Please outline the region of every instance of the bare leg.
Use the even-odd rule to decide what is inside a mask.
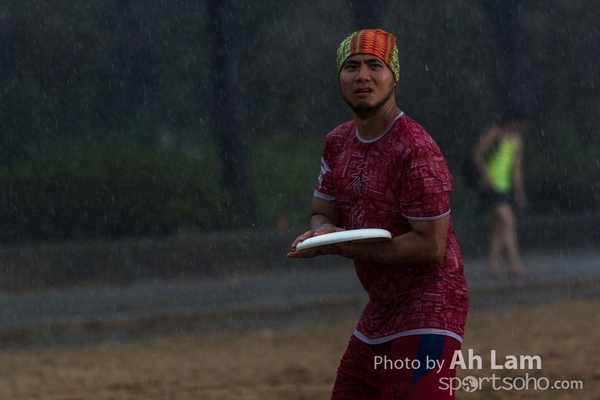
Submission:
[[[497,227],[496,233],[499,244],[495,244],[499,247],[497,257],[499,257],[499,253],[504,249],[506,250],[507,256],[509,262],[511,274],[519,276],[528,275],[528,270],[524,265],[519,252],[516,228],[517,224],[516,217],[512,208],[509,204],[503,203],[497,205],[494,209],[494,216]]]
[[[490,276],[497,277],[499,273],[499,261],[503,247],[504,227],[501,213],[497,204],[490,210],[491,225],[492,223],[489,240],[488,257],[488,265]]]
[[[509,205],[505,204],[505,210],[502,211],[505,214],[506,228],[504,241],[508,259],[510,266],[510,272],[515,275],[520,276],[527,275],[529,271],[524,265],[519,251],[517,235],[517,220],[513,209]]]

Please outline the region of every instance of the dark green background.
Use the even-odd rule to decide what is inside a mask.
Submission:
[[[278,218],[285,218],[292,229],[304,226],[319,165],[320,146],[326,132],[352,116],[337,91],[335,52],[338,43],[359,24],[353,12],[360,7],[350,1],[288,1],[220,2],[220,26],[211,17],[213,1],[88,0],[83,2],[7,0],[0,7],[0,238],[3,242],[165,234],[185,229],[202,231],[273,227]],[[459,173],[461,160],[482,130],[501,113],[508,98],[527,110],[533,119],[526,141],[525,178],[532,214],[597,213],[600,208],[600,28],[600,9],[595,1],[509,1],[518,8],[509,21],[494,1],[436,1],[374,1],[378,25],[397,35],[401,67],[398,103],[405,112],[425,126],[443,150],[455,178],[453,213],[458,219],[477,214],[473,196],[463,185]],[[224,151],[219,121],[233,121],[229,133],[240,154]],[[245,186],[244,199],[228,186],[223,171],[239,171],[237,186]],[[218,90],[228,90],[231,107],[221,115],[214,107]],[[502,33],[494,27],[510,22],[513,47],[502,47]],[[224,27],[220,43],[210,36]],[[227,64],[211,63],[216,52]],[[489,18],[492,11],[501,16],[499,22]]]

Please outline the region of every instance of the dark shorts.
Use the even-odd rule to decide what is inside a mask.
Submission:
[[[479,206],[484,209],[488,209],[496,205],[501,204],[509,204],[514,210],[516,207],[516,203],[514,197],[511,193],[500,193],[490,190],[479,192]]]
[[[379,345],[368,345],[352,335],[347,349],[340,363],[332,395],[332,400],[449,400],[455,398],[453,391],[447,389],[447,382],[455,377],[457,371],[449,368],[455,352],[461,348],[461,344],[457,339],[444,335],[424,334],[401,337]]]

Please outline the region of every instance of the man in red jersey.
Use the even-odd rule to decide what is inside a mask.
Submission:
[[[446,383],[456,374],[450,365],[455,351],[460,350],[469,305],[461,255],[451,223],[449,193],[452,187],[452,178],[438,146],[426,131],[397,107],[394,95],[399,80],[399,67],[396,37],[378,28],[356,31],[340,44],[337,54],[338,75],[341,94],[353,112],[353,119],[337,127],[326,136],[321,159],[321,170],[313,197],[310,229],[294,241],[288,258],[309,258],[321,255],[337,255],[354,259],[356,274],[370,297],[338,368],[332,399],[401,399],[422,400],[455,398]],[[392,232],[392,241],[369,243],[348,242],[300,250],[295,246],[310,237],[347,229],[382,228]]]

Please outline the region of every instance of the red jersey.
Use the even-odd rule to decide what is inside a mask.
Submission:
[[[326,136],[321,161],[321,169],[314,196],[329,201],[335,201],[342,217],[345,229],[382,228],[397,236],[411,231],[409,220],[424,221],[442,218],[450,214],[449,193],[452,187],[452,178],[440,149],[427,132],[415,121],[401,113],[387,132],[375,140],[363,140],[358,134],[354,120],[337,127]],[[362,341],[372,344],[382,343],[401,336],[430,333],[447,335],[462,340],[468,307],[467,287],[464,277],[462,257],[450,222],[445,257],[441,263],[409,264],[388,264],[354,261],[357,276],[370,297],[358,323],[355,334]]]

